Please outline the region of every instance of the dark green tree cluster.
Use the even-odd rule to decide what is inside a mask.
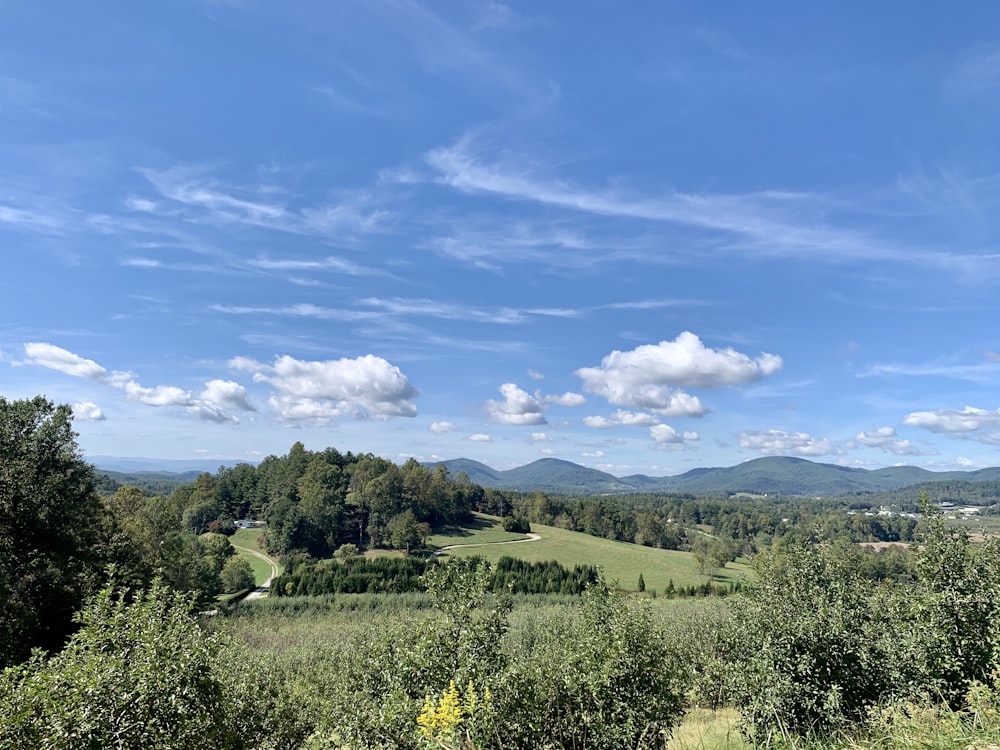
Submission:
[[[10,402],[0,396],[0,613],[0,666],[24,660],[32,648],[58,649],[73,629],[72,614],[99,585],[107,561],[104,519],[91,468],[79,455],[71,425],[72,413],[68,406],[55,406],[45,398]]]
[[[555,561],[539,562],[529,562],[504,555],[497,563],[490,578],[490,588],[494,591],[506,591],[512,593],[578,595],[599,581],[599,571],[594,565],[575,565],[573,569],[569,569]]]
[[[177,591],[195,592],[200,601],[206,602],[230,587],[222,582],[222,572],[236,552],[225,535],[210,532],[194,533],[185,521],[186,511],[176,493],[169,498],[147,497],[139,488],[124,486],[103,500],[108,524],[108,550],[110,559],[117,567],[119,579],[131,585],[142,587],[157,576]]]
[[[267,521],[265,543],[269,552],[278,555],[305,553],[317,558],[330,556],[341,546],[350,542],[360,548],[381,547],[412,551],[420,546],[432,527],[464,520],[482,502],[483,488],[469,482],[464,473],[452,478],[442,464],[431,470],[412,459],[400,467],[390,461],[368,454],[341,453],[334,448],[308,452],[301,443],[295,443],[285,457],[268,456],[258,467],[247,464],[221,469],[215,475],[203,474],[196,481],[175,491],[171,498],[182,507],[184,528],[195,533],[231,527],[234,521],[245,517]]]
[[[429,559],[390,557],[369,558],[357,556],[341,560],[303,560],[296,563],[291,571],[276,578],[271,587],[273,595],[281,597],[371,593],[401,593],[426,591],[425,574],[432,567],[457,563]],[[529,562],[505,556],[491,570],[488,585],[489,591],[523,594],[553,594],[578,595],[599,580],[597,567],[577,565],[569,569],[554,561],[542,562]],[[473,564],[486,564],[479,558],[471,558]]]

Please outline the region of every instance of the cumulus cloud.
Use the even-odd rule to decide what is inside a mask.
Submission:
[[[985,429],[991,429],[1000,428],[1000,410],[992,411],[966,406],[962,409],[943,409],[932,411],[917,411],[906,415],[903,420],[904,424],[925,429],[929,431],[941,434],[959,435]]]
[[[512,425],[535,425],[546,424],[547,420],[542,412],[542,405],[537,399],[513,383],[504,383],[498,389],[504,397],[504,401],[489,400],[486,404],[486,408],[491,418],[498,423]]]
[[[72,408],[75,419],[81,421],[102,421],[106,419],[102,409],[96,404],[92,402],[80,402],[72,404]]]
[[[584,418],[583,423],[587,426],[596,429],[608,429],[623,426],[653,426],[660,422],[658,417],[648,413],[623,410],[617,410],[608,417],[590,416]]]
[[[532,369],[528,369],[527,373],[530,378],[534,380],[540,380],[544,379],[544,374],[538,371]]]
[[[166,386],[160,385],[153,387],[145,387],[133,380],[127,380],[120,386],[128,398],[150,406],[185,406],[192,405],[192,396],[190,392],[174,386]]]
[[[428,430],[436,434],[444,434],[452,431],[458,429],[458,425],[447,421],[438,421],[431,423]]]
[[[700,439],[698,433],[686,431],[682,433],[678,433],[674,428],[666,424],[660,423],[649,426],[649,433],[651,438],[654,442],[654,447],[663,450],[679,450],[683,449],[688,441],[696,441]]]
[[[731,348],[715,349],[705,347],[699,337],[689,332],[681,332],[674,341],[662,341],[656,345],[643,345],[626,352],[616,350],[603,358],[600,366],[580,368],[576,372],[583,382],[584,390],[606,398],[611,404],[649,409],[666,416],[699,416],[707,412],[699,400],[679,389],[683,387],[715,388],[740,385],[757,381],[780,370],[783,364],[779,356],[767,353],[752,358]]]
[[[256,411],[255,406],[251,403],[244,387],[233,381],[217,379],[206,382],[205,388],[198,398],[202,401],[239,411]]]
[[[229,411],[255,411],[242,386],[231,381],[217,380],[208,381],[202,393],[197,398],[189,391],[175,386],[161,385],[150,387],[141,385],[134,373],[123,371],[110,371],[96,362],[52,344],[40,342],[31,342],[24,345],[27,359],[21,363],[46,367],[69,375],[102,383],[121,390],[128,399],[153,407],[177,406],[186,408],[187,412],[199,418],[217,422],[238,423],[238,419]]]
[[[890,427],[883,427],[859,433],[856,438],[857,442],[863,446],[878,448],[896,455],[926,455],[930,453],[921,449],[908,440],[898,438],[895,429]]]
[[[582,405],[586,403],[586,398],[580,394],[572,392],[567,392],[560,395],[547,395],[543,397],[544,402],[556,404],[562,406],[573,407]]]
[[[84,358],[65,349],[48,343],[36,342],[23,344],[27,358],[23,364],[36,365],[59,371],[72,376],[93,380],[102,381],[106,379],[108,374],[105,368],[92,360]]]
[[[822,456],[843,453],[840,449],[827,439],[814,437],[806,433],[798,432],[793,433],[777,430],[763,430],[759,431],[744,431],[739,434],[739,443],[741,448],[749,449],[768,455]]]
[[[591,458],[601,458],[605,457],[605,451],[597,450],[590,452],[582,452],[580,457]]]
[[[412,417],[417,414],[413,399],[419,394],[399,368],[379,357],[372,355],[324,361],[302,361],[286,355],[277,357],[272,366],[241,357],[230,360],[229,364],[233,369],[253,373],[253,381],[269,383],[277,393],[269,399],[269,403],[283,421],[309,421],[315,423],[326,423],[337,417],[348,415],[361,419],[385,419],[398,416]]]
[[[492,442],[492,437],[489,435],[481,433],[477,433],[475,434],[469,435],[466,439],[473,442]]]
[[[551,441],[552,438],[543,432],[532,432],[529,439],[529,442],[533,443]]]

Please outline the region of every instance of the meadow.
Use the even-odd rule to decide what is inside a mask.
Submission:
[[[644,579],[646,592],[663,593],[671,581],[676,587],[697,586],[709,581],[715,584],[726,585],[744,582],[753,573],[745,561],[730,562],[723,568],[707,568],[703,575],[692,553],[661,549],[614,541],[554,527],[532,524],[532,532],[541,539],[510,544],[498,544],[494,542],[525,539],[525,535],[504,533],[498,519],[478,514],[475,526],[430,538],[428,543],[439,547],[448,544],[485,545],[452,548],[441,554],[456,558],[479,556],[494,564],[505,555],[533,562],[554,560],[569,568],[578,565],[596,565],[602,568],[606,581],[625,591],[637,591],[640,573]]]
[[[236,550],[238,554],[249,562],[254,572],[255,581],[257,586],[265,584],[271,576],[274,571],[276,575],[281,573],[281,566],[276,562],[270,563],[262,557],[262,553],[258,542],[263,532],[261,529],[240,529],[230,537],[230,543]]]

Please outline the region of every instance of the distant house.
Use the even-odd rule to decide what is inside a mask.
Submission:
[[[235,523],[237,529],[245,529],[252,528],[256,522],[250,519],[238,519]]]

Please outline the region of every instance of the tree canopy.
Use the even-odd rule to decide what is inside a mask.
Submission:
[[[5,613],[0,620],[0,666],[23,660],[33,648],[55,649],[61,646],[73,628],[71,617],[93,589],[103,567],[102,506],[95,488],[93,470],[79,455],[70,406],[57,406],[43,397],[12,402],[0,397],[0,608]]]

